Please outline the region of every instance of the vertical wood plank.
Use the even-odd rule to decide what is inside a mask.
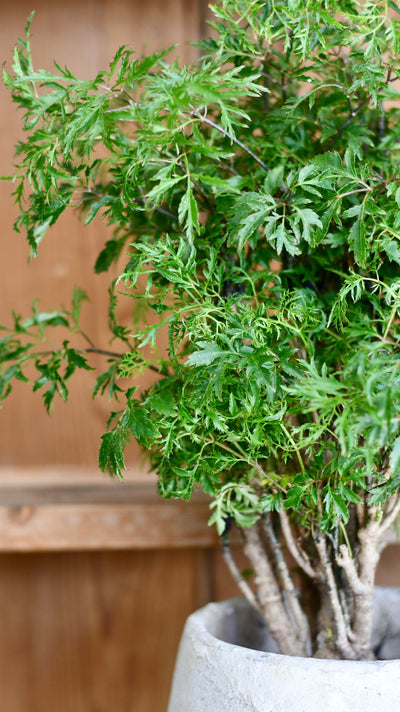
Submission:
[[[202,553],[188,550],[175,552],[132,552],[23,555],[0,557],[0,606],[2,613],[2,633],[0,639],[0,684],[1,708],[8,712],[94,712],[163,712],[166,708],[175,656],[182,628],[187,615],[208,600],[204,585]]]
[[[378,568],[376,578],[377,585],[390,586],[400,586],[400,548],[398,543],[396,544],[392,544],[386,547],[383,552],[381,558]]]
[[[36,0],[36,12],[32,27],[32,46],[35,65],[51,69],[53,57],[82,77],[93,76],[107,65],[120,44],[133,47],[138,54],[178,44],[175,54],[183,61],[191,61],[199,51],[188,45],[186,40],[198,38],[203,16],[204,0],[149,0],[145,3],[135,0],[71,0],[67,3],[55,3],[50,0]],[[29,314],[33,298],[40,297],[39,308],[44,310],[70,303],[74,285],[84,286],[92,301],[84,310],[84,326],[97,346],[107,347],[109,339],[107,328],[107,276],[92,274],[95,258],[110,235],[101,219],[83,228],[76,215],[70,211],[51,229],[41,245],[39,258],[27,265],[29,249],[23,235],[16,235],[11,228],[17,212],[12,203],[12,185],[2,181],[0,185],[0,235],[2,251],[0,266],[1,293],[0,306],[0,323],[8,322],[11,308],[25,315]],[[25,466],[58,463],[79,463],[88,465],[96,462],[100,435],[104,432],[108,416],[112,407],[107,398],[91,400],[92,374],[78,374],[72,385],[70,403],[57,402],[53,416],[49,418],[44,410],[40,393],[33,394],[22,384],[17,384],[4,409],[0,411],[0,463]],[[0,83],[0,174],[9,174],[12,170],[15,142],[22,136],[21,114],[12,103],[9,93]],[[1,58],[9,65],[16,38],[23,35],[25,22],[32,9],[31,0],[4,4],[0,29]],[[132,446],[131,461],[141,459],[138,447]],[[140,385],[145,386],[147,382],[143,375]],[[93,359],[94,366],[102,359]]]

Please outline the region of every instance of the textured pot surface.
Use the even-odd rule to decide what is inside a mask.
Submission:
[[[400,708],[400,660],[395,659],[372,662],[359,662],[292,657],[278,654],[273,641],[258,614],[242,598],[224,602],[209,604],[189,617],[185,627],[177,659],[168,712],[366,712],[394,712]],[[400,589],[376,589],[373,646],[379,657],[400,657]]]

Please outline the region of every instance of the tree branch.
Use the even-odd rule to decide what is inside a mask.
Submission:
[[[340,545],[340,555],[337,559],[337,563],[345,572],[351,591],[357,595],[365,595],[367,588],[360,579],[356,568],[354,560],[350,555],[349,550],[347,545]]]
[[[396,519],[400,513],[400,494],[387,515],[386,515],[380,525],[379,530],[379,538],[383,538],[383,535],[387,533],[388,529],[394,524]]]
[[[312,567],[307,554],[303,551],[295,540],[293,534],[286,511],[281,508],[279,515],[283,533],[289,550],[295,561],[308,577],[314,580],[317,578],[317,574]]]
[[[310,632],[307,618],[300,606],[297,593],[279,542],[276,537],[268,512],[263,518],[263,526],[270,546],[272,551],[281,585],[286,594],[289,608],[300,639],[304,641],[308,649],[310,649]]]
[[[200,112],[193,110],[191,113],[192,116],[200,120],[218,131],[223,135],[228,138],[237,145],[255,160],[267,173],[270,169],[266,163],[261,159],[248,147],[235,137],[234,137],[229,134],[218,124],[209,118],[205,115],[200,114]]]
[[[342,134],[347,127],[370,101],[371,98],[368,96],[358,107],[351,112],[332,138],[325,151],[330,151]]]
[[[360,546],[358,557],[358,575],[355,579],[352,564],[345,561],[350,576],[349,584],[354,586],[353,590],[354,596],[354,610],[352,627],[353,647],[357,654],[358,659],[366,659],[370,651],[370,644],[372,628],[373,594],[376,569],[379,559],[380,522],[375,518],[371,518],[365,527],[358,532],[358,538]]]
[[[321,575],[327,588],[327,593],[330,604],[333,624],[335,628],[336,647],[344,659],[354,659],[354,653],[348,637],[348,628],[346,625],[345,617],[341,606],[336,583],[332,568],[332,565],[327,552],[325,539],[323,535],[315,537],[315,545],[319,555],[321,566]]]
[[[222,555],[227,566],[237,585],[245,597],[255,609],[261,613],[261,608],[256,596],[243,577],[233,557],[230,545],[229,534],[227,533],[223,533],[220,538]]]
[[[112,358],[123,358],[124,354],[94,347],[83,349],[78,349],[82,353],[93,353],[111,357]],[[139,364],[145,364],[148,369],[162,376],[166,375],[162,373],[162,371],[155,366],[151,364],[147,364],[144,360],[139,357],[135,357],[134,361]]]
[[[244,550],[256,573],[256,579],[257,590],[263,617],[267,623],[270,632],[277,644],[282,654],[295,655],[305,657],[307,653],[305,640],[299,640],[284,605],[280,589],[271,565],[265,551],[256,525],[251,528],[244,528],[242,531],[244,539]]]

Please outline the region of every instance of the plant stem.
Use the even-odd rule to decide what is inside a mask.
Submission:
[[[248,529],[243,529],[244,545],[245,552],[251,563],[256,574],[255,579],[263,616],[267,623],[270,632],[279,647],[282,654],[295,655],[303,657],[307,656],[306,641],[299,639],[285,608],[282,598],[281,592],[270,562],[262,544],[261,538],[256,525]]]
[[[331,140],[326,149],[326,151],[330,151],[337,141],[341,136],[343,132],[347,127],[370,101],[369,95],[357,108],[350,113],[346,119],[341,125]]]
[[[110,351],[103,349],[92,347],[84,349],[80,349],[80,353],[93,353],[111,357],[112,358],[122,358],[125,354]],[[141,363],[146,364],[147,368],[160,375],[164,376],[163,372],[155,366],[147,363],[142,359],[140,357],[136,357],[135,360],[139,365]]]
[[[317,574],[312,567],[309,559],[306,553],[303,551],[295,540],[293,534],[286,511],[282,507],[279,513],[279,515],[282,528],[286,543],[291,554],[299,566],[309,578],[316,580]]]
[[[263,518],[263,525],[269,544],[271,548],[281,586],[286,595],[289,608],[292,615],[294,624],[299,638],[305,642],[307,650],[311,650],[310,633],[308,621],[299,603],[297,591],[296,590],[285,559],[283,555],[280,543],[276,536],[271,521],[270,516],[267,512]]]
[[[336,646],[341,656],[345,659],[349,660],[354,659],[354,654],[348,638],[348,632],[345,619],[339,598],[337,586],[333,572],[332,565],[327,552],[325,537],[320,533],[315,539],[315,546],[318,552],[320,560],[320,572],[322,580],[325,585],[328,598],[330,604],[332,619],[334,625]]]
[[[228,533],[223,533],[220,538],[222,555],[227,566],[237,585],[245,597],[255,609],[261,613],[261,609],[258,600],[256,596],[241,574],[240,571],[235,562],[231,550],[229,537]]]
[[[199,119],[204,123],[217,130],[223,135],[228,138],[237,145],[255,160],[267,173],[270,169],[266,163],[261,159],[248,147],[235,137],[231,135],[217,123],[205,116],[194,110],[191,115]]]

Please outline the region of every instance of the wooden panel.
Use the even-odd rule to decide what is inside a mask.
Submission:
[[[165,712],[178,641],[185,619],[190,612],[207,601],[211,595],[198,580],[207,581],[208,559],[203,553],[188,550],[177,552],[95,553],[0,556],[0,607],[2,614],[0,646],[0,685],[1,709],[5,712],[140,712]]]
[[[198,493],[190,503],[177,500],[164,501],[157,494],[154,479],[149,478],[149,482],[143,481],[121,482],[97,478],[90,472],[50,468],[45,472],[30,470],[24,473],[18,470],[11,472],[5,468],[0,471],[0,551],[31,551],[125,549],[162,549],[215,546],[217,542],[215,529],[206,526],[210,515],[208,498]]]
[[[397,541],[397,544],[391,544],[383,551],[377,572],[376,581],[378,585],[391,586],[400,586],[400,549]]]
[[[186,61],[194,58],[199,51],[185,44],[187,40],[197,38],[203,29],[203,14],[206,0],[147,0],[146,4],[137,0],[70,0],[66,3],[56,3],[51,0],[37,0],[34,5],[36,13],[32,29],[32,44],[35,65],[50,68],[53,58],[68,66],[80,76],[93,76],[108,63],[119,45],[124,44],[134,47],[138,54],[179,43],[174,55]],[[28,314],[34,297],[40,297],[39,308],[47,309],[69,303],[74,285],[78,284],[88,291],[92,302],[85,311],[84,326],[97,346],[107,347],[109,338],[107,330],[107,280],[101,275],[92,275],[94,259],[110,235],[100,219],[84,229],[72,212],[67,213],[42,242],[39,259],[27,266],[28,248],[25,238],[12,232],[12,225],[16,212],[12,205],[11,185],[0,181],[0,233],[2,244],[0,267],[0,323],[7,321],[11,307],[24,314]],[[71,398],[69,404],[57,403],[53,416],[49,418],[43,408],[40,394],[33,394],[22,384],[18,384],[0,415],[0,463],[27,466],[58,463],[95,465],[100,438],[112,407],[107,398],[91,400],[92,374],[79,374],[71,387]],[[12,170],[14,146],[21,133],[21,113],[16,110],[5,87],[0,82],[0,174],[9,174]],[[9,64],[16,37],[23,35],[25,22],[32,9],[32,0],[21,0],[17,3],[3,4],[0,31],[1,58]],[[141,458],[138,448],[132,447],[130,461],[135,462]],[[143,375],[139,385],[145,386],[148,382]],[[94,358],[93,365],[100,362]]]

